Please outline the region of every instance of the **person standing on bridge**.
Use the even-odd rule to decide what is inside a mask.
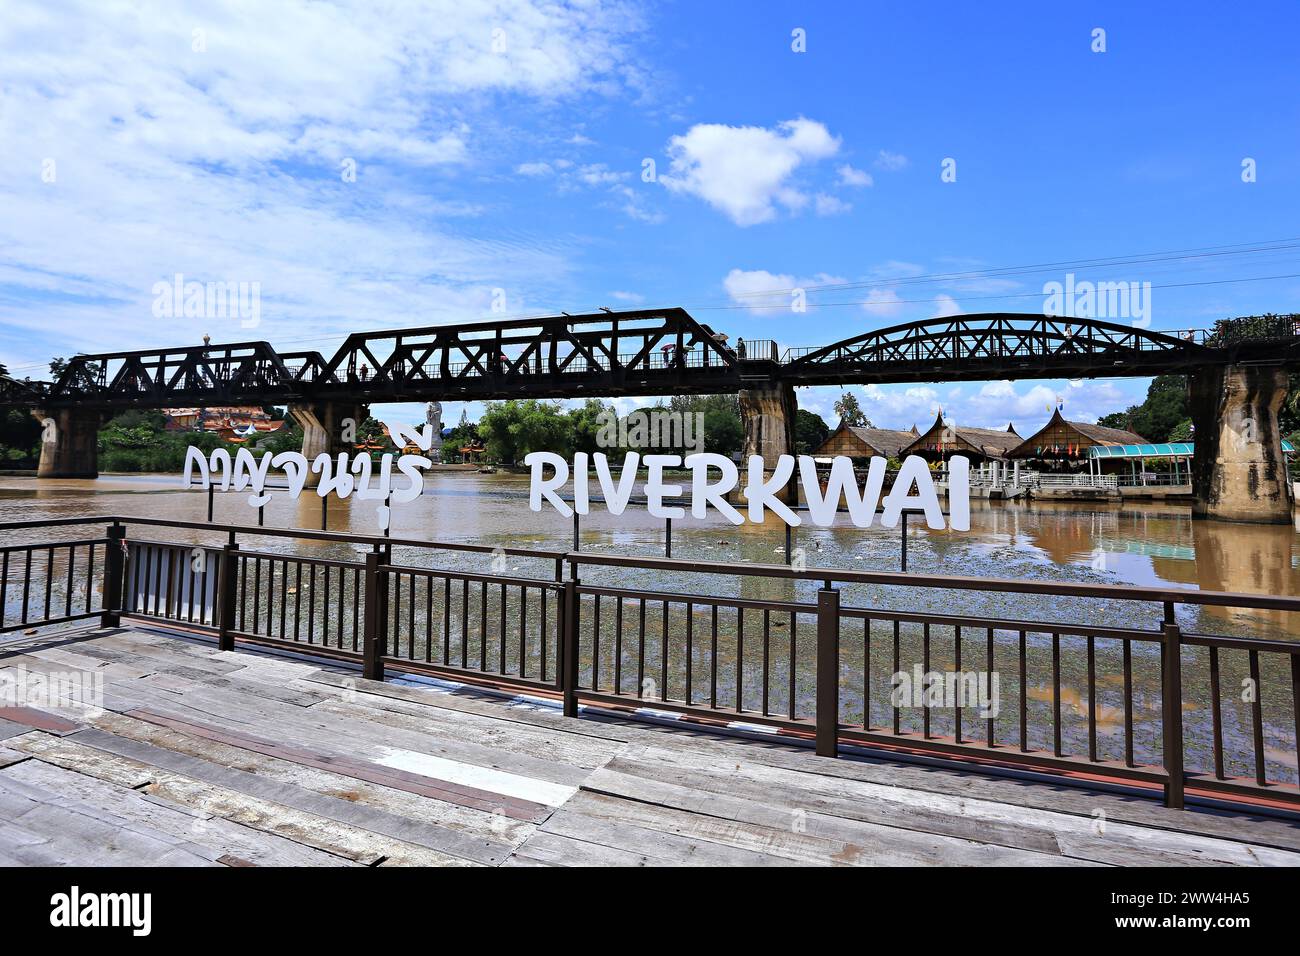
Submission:
[[[738,337],[736,349],[737,357],[742,360],[745,359],[746,355],[745,343],[743,337]]]

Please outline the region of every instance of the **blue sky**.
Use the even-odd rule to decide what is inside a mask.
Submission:
[[[683,306],[719,330],[794,346],[826,343],[877,327],[950,312],[1040,311],[1047,280],[1151,282],[1151,328],[1202,327],[1223,316],[1299,309],[1300,278],[1236,281],[1300,273],[1297,248],[1096,267],[1085,260],[1263,243],[1300,236],[1300,136],[1295,3],[1136,5],[1128,3],[864,4],[609,2],[438,2],[122,3],[6,0],[0,23],[0,362],[38,378],[52,354],[252,338],[328,352],[351,330],[488,319],[495,296],[512,316],[611,307]],[[876,424],[900,427],[930,420],[939,404],[960,424],[1037,426],[1059,395],[1070,417],[1090,420],[1141,399],[1145,380],[901,386],[854,390]],[[157,318],[154,285],[180,273],[190,280],[258,282],[261,312],[253,329],[227,318]],[[834,388],[801,391],[800,402],[833,422]],[[809,288],[806,313],[792,313],[786,289]],[[956,181],[941,180],[944,160],[955,160]]]

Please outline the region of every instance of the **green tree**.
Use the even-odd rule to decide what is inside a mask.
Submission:
[[[602,426],[613,413],[613,408],[597,399],[587,399],[582,406],[572,409],[566,415],[569,434],[569,447],[572,452],[584,452],[590,454],[603,450],[598,443],[598,434]]]
[[[562,413],[558,403],[533,400],[509,400],[488,403],[478,427],[490,458],[512,464],[521,461],[532,451],[549,451],[564,455],[569,453],[571,438],[566,418]]]
[[[830,430],[821,416],[803,409],[797,409],[795,423],[795,444],[796,454],[808,454],[824,442],[830,436]]]
[[[844,392],[834,404],[834,410],[844,424],[861,427],[873,427],[870,421],[862,410],[856,396],[851,392]]]
[[[715,407],[704,412],[704,445],[707,452],[730,456],[742,451],[744,440],[744,429],[739,417],[722,408]]]
[[[302,447],[303,434],[292,419],[287,419],[282,427],[257,443],[257,448],[261,451],[276,454],[291,451],[300,451]]]
[[[1113,413],[1099,419],[1099,424],[1131,430],[1151,442],[1167,442],[1181,423],[1190,419],[1186,380],[1182,375],[1161,375],[1152,380],[1145,399],[1141,404],[1132,406],[1122,413]]]

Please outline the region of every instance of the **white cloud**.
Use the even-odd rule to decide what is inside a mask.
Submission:
[[[755,315],[768,315],[791,312],[794,301],[793,290],[845,281],[840,278],[824,274],[802,279],[786,274],[773,274],[765,270],[742,270],[737,268],[731,270],[723,280],[723,287],[733,302],[746,307]]]
[[[630,174],[626,171],[619,171],[611,170],[603,163],[584,165],[578,171],[577,175],[580,180],[590,186],[599,186],[617,183],[626,179]]]
[[[915,424],[923,430],[931,423],[938,410],[940,404],[938,391],[927,385],[897,386],[885,386],[870,384],[861,388],[860,404],[870,420],[878,427],[906,430]]]
[[[845,186],[862,187],[872,186],[874,181],[870,173],[855,168],[848,164],[843,164],[837,168],[840,184]]]
[[[876,168],[888,171],[896,171],[900,170],[908,165],[909,161],[907,157],[898,153],[894,153],[881,148],[875,161]]]
[[[977,427],[1005,427],[1009,421],[1014,422],[1019,433],[1027,437],[1046,423],[1060,400],[1065,400],[1064,415],[1071,420],[1095,422],[1099,416],[1128,405],[1131,401],[1114,382],[1103,380],[1082,380],[1078,384],[1066,382],[1064,389],[1054,382],[1015,382],[1003,380],[983,383],[975,393],[952,405],[951,411],[958,422]]]
[[[946,294],[940,293],[934,297],[934,311],[932,317],[946,317],[962,314],[962,309],[958,302],[951,296]]]
[[[475,203],[439,201],[429,188],[492,155],[480,138],[500,134],[496,104],[507,95],[546,100],[638,89],[640,80],[628,46],[640,22],[635,8],[619,0],[566,3],[519,0],[470,5],[442,0],[385,5],[381,16],[360,0],[286,0],[276,4],[176,3],[150,5],[147,14],[92,0],[49,5],[32,0],[8,0],[0,26],[0,133],[7,171],[0,188],[0,324],[27,354],[5,354],[9,364],[46,358],[53,349],[107,350],[212,334],[215,340],[319,338],[393,324],[400,315],[435,321],[485,309],[493,287],[505,288],[511,311],[544,299],[565,280],[576,242],[515,230],[491,239],[452,234],[437,218],[483,212]],[[161,329],[150,311],[152,283],[179,272],[196,280],[261,282],[263,324],[255,331],[201,323]],[[44,160],[56,162],[55,182],[40,179]],[[524,163],[519,175],[542,174],[544,164]],[[495,29],[503,31],[505,51],[491,49]],[[356,182],[339,175],[352,160]]]
[[[526,176],[535,177],[549,176],[553,174],[554,170],[550,164],[545,162],[530,162],[521,164],[516,167],[516,173]]]
[[[630,304],[640,304],[645,301],[645,297],[639,293],[617,290],[610,293],[611,296],[618,301]]]
[[[903,303],[899,295],[892,289],[872,288],[868,293],[867,297],[862,306],[863,310],[870,314],[883,317],[890,317],[898,315],[903,310]]]
[[[659,179],[670,191],[699,197],[728,216],[736,225],[749,226],[773,219],[779,205],[796,212],[808,204],[808,196],[790,183],[793,175],[800,166],[836,155],[840,144],[820,122],[801,118],[778,124],[776,128],[736,127],[719,124],[699,124],[670,140],[668,150],[671,162],[670,171]]]
[[[1003,429],[1012,421],[1020,435],[1027,437],[1047,423],[1059,397],[1065,400],[1064,414],[1070,420],[1095,422],[1098,417],[1136,402],[1145,386],[1143,381],[1126,379],[1119,382],[1111,380],[1084,380],[1077,385],[1053,381],[1021,382],[997,381],[977,384],[970,394],[963,387],[923,383],[911,385],[870,385],[848,388],[857,395],[864,412],[876,426],[904,430],[915,424],[923,430],[932,424],[941,407],[947,419],[958,426]],[[800,389],[798,402],[836,424],[831,402],[840,396],[840,388],[820,388]]]
[[[815,210],[819,216],[828,216],[846,213],[852,209],[852,205],[832,195],[819,192],[815,197]]]

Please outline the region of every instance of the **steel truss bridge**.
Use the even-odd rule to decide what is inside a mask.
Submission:
[[[1096,320],[1013,313],[985,313],[936,318],[872,331],[822,347],[779,350],[771,340],[730,341],[681,309],[609,312],[354,333],[331,358],[314,351],[279,352],[266,342],[203,345],[74,356],[51,383],[0,377],[0,408],[143,408],[342,401],[359,403],[719,393],[766,386],[1007,379],[1136,376],[1189,372],[1205,366],[1237,364],[1300,365],[1300,329],[1289,317],[1260,334],[1231,340],[1219,332],[1164,333]]]

